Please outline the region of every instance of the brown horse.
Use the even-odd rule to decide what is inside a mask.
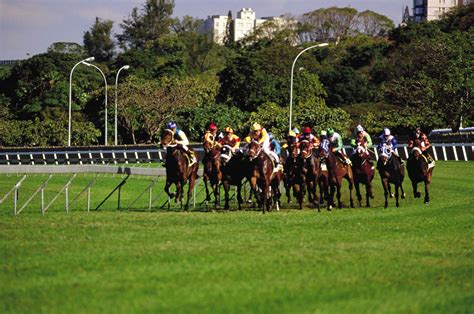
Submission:
[[[260,206],[262,207],[262,213],[265,213],[265,210],[270,211],[271,209],[272,196],[271,191],[271,182],[273,170],[273,166],[271,158],[264,152],[261,144],[254,140],[248,145],[247,154],[250,160],[252,173],[251,177],[250,184],[255,193],[258,197]],[[258,195],[257,186],[260,191],[260,195]]]
[[[189,180],[189,186],[186,203],[184,209],[188,210],[190,197],[196,181],[199,164],[199,162],[195,162],[192,166],[189,166],[190,161],[184,149],[176,144],[172,131],[168,129],[165,129],[161,137],[161,145],[167,149],[166,158],[166,178],[165,191],[170,198],[175,197],[175,201],[180,203],[182,208],[182,199],[184,186]],[[170,193],[169,189],[172,184],[176,184],[176,193]]]
[[[303,174],[302,167],[303,162],[300,156],[300,151],[297,145],[292,145],[288,147],[288,156],[285,162],[284,167],[284,182],[288,203],[291,203],[291,189],[293,189],[293,195],[297,200],[299,204],[299,209],[302,209],[302,205],[304,192],[302,189],[304,188],[304,178]]]
[[[414,147],[412,151],[412,155],[407,161],[407,168],[409,177],[412,183],[414,196],[416,198],[421,198],[421,193],[416,189],[419,182],[424,182],[425,186],[425,192],[424,203],[426,204],[430,202],[429,193],[429,186],[432,179],[433,167],[430,167],[428,162],[426,158],[418,147]]]
[[[308,194],[308,198],[309,202],[315,204],[320,212],[319,204],[320,205],[319,201],[317,197],[317,187],[321,171],[320,166],[320,160],[313,151],[313,149],[308,140],[301,141],[299,146],[300,150],[300,154],[302,161],[302,172],[305,179],[305,183],[307,188]]]
[[[205,141],[203,145],[205,152],[203,160],[204,171],[203,172],[203,178],[205,186],[206,194],[206,202],[211,200],[208,187],[208,181],[213,191],[215,200],[214,203],[214,208],[217,208],[220,204],[220,199],[219,184],[222,178],[221,167],[220,154],[220,150],[213,147],[211,142]]]
[[[318,152],[318,156],[320,160],[320,172],[318,182],[319,189],[320,193],[320,197],[319,202],[321,204],[325,203],[323,202],[329,200],[329,173],[327,163],[327,155],[325,150],[321,148],[320,148]]]
[[[241,153],[233,154],[231,147],[227,145],[223,145],[220,152],[221,165],[222,179],[222,183],[224,188],[225,194],[225,204],[224,208],[229,210],[229,194],[230,186],[233,185],[237,186],[237,191],[238,209],[241,210],[241,206],[243,202],[243,199],[241,195],[242,184],[243,178],[250,178],[249,163],[247,158]]]
[[[370,198],[373,198],[373,195],[371,183],[374,177],[374,172],[373,167],[371,163],[370,155],[366,151],[364,147],[358,146],[355,150],[354,154],[351,157],[353,171],[354,175],[354,180],[357,198],[360,208],[362,205],[362,196],[361,196],[359,184],[364,184],[366,187],[366,207],[370,207]]]
[[[334,194],[337,189],[338,208],[342,208],[341,197],[341,193],[342,181],[345,177],[349,184],[350,198],[350,205],[352,209],[354,206],[352,195],[352,191],[354,183],[353,173],[350,165],[344,164],[334,152],[330,151],[327,159],[328,165],[329,174],[330,192],[327,209],[330,210],[334,204]]]
[[[391,192],[390,185],[391,183],[395,185],[395,189],[396,207],[399,207],[399,188],[401,192],[401,198],[404,199],[405,195],[402,184],[404,179],[405,173],[404,167],[399,158],[392,156],[381,156],[378,161],[377,166],[381,179],[384,190],[385,201],[384,208],[388,208],[388,196],[392,197]]]

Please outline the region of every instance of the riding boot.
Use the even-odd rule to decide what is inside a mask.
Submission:
[[[188,155],[190,159],[190,163],[189,166],[191,166],[198,161],[197,160],[197,159],[195,155],[194,151],[188,150]]]

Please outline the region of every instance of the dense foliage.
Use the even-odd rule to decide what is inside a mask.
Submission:
[[[120,143],[155,143],[165,121],[175,119],[193,141],[199,141],[209,121],[215,121],[220,128],[230,126],[243,136],[252,122],[258,121],[280,138],[284,137],[288,128],[290,95],[290,72],[294,58],[302,49],[326,40],[332,43],[327,47],[308,50],[297,60],[294,73],[292,124],[297,127],[311,125],[317,130],[331,126],[347,136],[359,122],[371,132],[379,132],[385,127],[390,127],[399,135],[406,134],[417,125],[428,130],[440,127],[458,128],[461,124],[468,125],[473,122],[474,66],[474,3],[455,9],[439,21],[409,24],[395,28],[389,19],[372,11],[359,12],[351,8],[332,8],[315,10],[302,15],[298,24],[285,27],[271,22],[262,24],[255,33],[236,43],[226,39],[225,46],[214,43],[208,35],[199,33],[203,22],[188,16],[173,20],[174,1],[146,0],[142,7],[134,9],[121,25],[122,33],[112,34],[112,22],[97,17],[95,23],[85,32],[83,45],[65,42],[53,43],[46,52],[22,61],[11,67],[0,67],[0,145],[7,146],[63,145],[67,143],[70,71],[79,61],[93,55],[96,59],[95,64],[106,73],[108,84],[109,130],[113,130],[113,111],[116,71],[124,65],[130,65],[130,69],[120,73],[118,89],[118,126]],[[71,98],[73,125],[72,141],[74,145],[103,144],[105,90],[102,77],[96,69],[79,64],[73,72]],[[121,51],[114,50],[113,35],[118,39]]]

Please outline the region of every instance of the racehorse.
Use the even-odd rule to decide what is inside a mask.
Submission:
[[[213,147],[211,142],[205,141],[203,145],[205,152],[203,160],[204,171],[203,172],[203,178],[205,186],[206,194],[206,201],[210,201],[211,198],[209,192],[208,185],[208,181],[213,191],[215,200],[214,204],[214,208],[217,208],[220,204],[220,199],[219,184],[222,178],[221,167],[220,154],[220,150]]]
[[[320,172],[318,182],[319,189],[320,193],[320,197],[319,202],[321,205],[324,201],[324,200],[328,201],[329,199],[329,173],[327,165],[327,155],[325,150],[320,148],[318,154],[318,155],[320,162]]]
[[[250,160],[252,173],[251,176],[250,184],[252,188],[258,196],[257,186],[261,192],[259,199],[259,203],[262,208],[262,213],[265,213],[265,210],[270,211],[272,198],[271,191],[271,182],[273,170],[273,164],[271,158],[264,152],[261,144],[254,140],[249,143],[247,154]]]
[[[429,203],[429,186],[431,182],[432,177],[433,167],[430,167],[428,162],[426,158],[422,153],[421,149],[417,145],[415,140],[415,146],[412,150],[412,155],[407,161],[407,168],[409,177],[412,183],[414,196],[416,198],[421,198],[421,193],[416,189],[419,182],[424,182],[425,186],[425,193],[424,202],[425,204]]]
[[[354,175],[354,182],[358,201],[360,208],[362,205],[362,196],[361,196],[359,184],[364,184],[366,187],[366,207],[370,207],[370,203],[369,199],[373,197],[372,187],[371,183],[374,177],[374,171],[372,165],[370,161],[370,155],[367,153],[365,148],[359,145],[355,150],[354,154],[351,157],[353,171]]]
[[[184,148],[178,146],[175,141],[173,133],[170,129],[165,129],[161,137],[161,145],[167,149],[166,158],[166,178],[165,191],[170,198],[175,197],[175,201],[180,203],[182,208],[182,199],[184,186],[189,180],[189,186],[186,203],[184,209],[188,210],[190,197],[196,181],[199,164],[197,160],[193,165],[189,166],[190,161]],[[170,193],[169,189],[172,184],[176,184],[176,193]]]
[[[327,209],[330,210],[334,204],[334,194],[337,189],[338,208],[342,208],[341,197],[341,193],[342,181],[345,177],[349,184],[350,198],[350,205],[352,209],[354,206],[352,195],[352,191],[354,182],[353,174],[351,166],[347,164],[345,165],[333,151],[330,151],[327,159],[329,174],[330,191]]]
[[[319,206],[320,204],[316,192],[321,169],[320,168],[320,160],[313,151],[313,150],[308,140],[301,141],[299,146],[300,150],[300,154],[302,161],[302,173],[304,177],[304,181],[306,185],[308,193],[308,199],[310,203],[316,204],[319,212],[320,210]]]
[[[233,185],[237,186],[237,191],[238,209],[241,210],[241,205],[243,201],[241,194],[242,184],[242,179],[250,177],[249,165],[248,160],[242,153],[238,153],[234,155],[231,147],[227,145],[223,145],[220,152],[221,167],[222,179],[221,178],[225,193],[225,204],[224,208],[229,210],[229,194],[230,186]]]
[[[388,208],[388,196],[392,197],[391,194],[390,183],[395,184],[395,189],[396,207],[399,207],[399,187],[401,192],[401,198],[404,199],[405,195],[402,184],[404,179],[405,173],[404,167],[399,158],[393,156],[391,152],[385,151],[385,156],[381,156],[378,161],[377,166],[381,179],[384,191],[385,201],[384,208]]]
[[[302,160],[300,156],[300,151],[297,145],[290,145],[288,151],[288,156],[284,165],[284,182],[286,193],[287,198],[289,204],[291,201],[291,189],[293,189],[293,195],[297,200],[299,204],[299,209],[302,209],[302,205],[304,192],[304,179],[302,169]]]

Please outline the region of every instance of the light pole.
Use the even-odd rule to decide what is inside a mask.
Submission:
[[[107,145],[107,125],[108,123],[107,118],[108,120],[107,111],[107,106],[108,108],[107,99],[107,83],[105,75],[101,69],[95,65],[90,63],[84,62],[83,62],[85,65],[94,67],[95,68],[101,73],[104,79],[105,85],[105,130],[104,141],[104,145]]]
[[[290,90],[290,104],[289,123],[289,131],[293,130],[292,129],[292,113],[293,93],[293,74],[295,65],[297,60],[304,52],[313,48],[328,46],[328,43],[322,43],[320,44],[311,46],[301,51],[296,57],[292,65],[291,71]]]
[[[118,88],[117,90],[118,84],[118,78],[121,70],[127,70],[131,67],[129,65],[125,65],[119,69],[116,76],[115,85],[115,115],[114,119],[115,127],[115,145],[116,147],[118,143],[117,136],[118,133],[117,128],[117,117],[118,111],[117,100]]]
[[[75,64],[70,73],[69,88],[69,111],[68,122],[68,146],[71,146],[71,131],[72,113],[72,108],[71,110],[72,104],[72,77],[74,69],[80,64],[85,62],[88,61],[94,61],[94,57],[89,57]]]

